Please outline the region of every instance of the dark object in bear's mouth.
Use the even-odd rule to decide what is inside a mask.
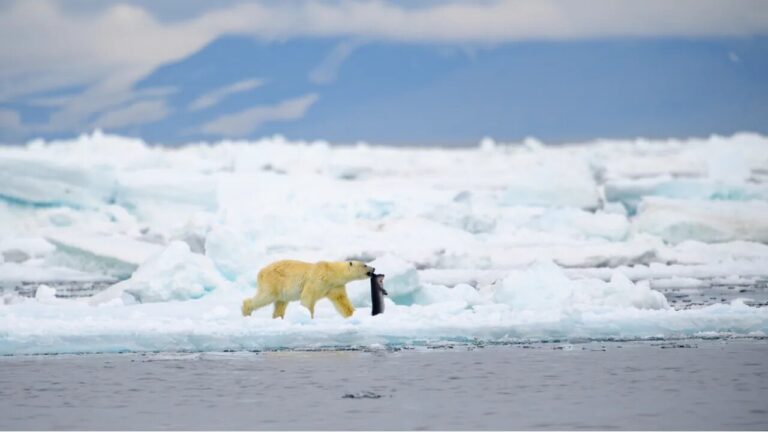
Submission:
[[[373,274],[371,277],[371,288],[372,310],[372,315],[380,314],[384,312],[384,295],[388,295],[387,291],[384,289],[383,280],[385,276],[382,274]]]

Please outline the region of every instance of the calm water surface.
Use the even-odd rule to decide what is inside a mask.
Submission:
[[[169,354],[75,355],[11,357],[0,358],[0,429],[611,429],[768,429],[768,340],[692,340],[672,342],[591,343],[570,345],[542,344],[432,350]]]

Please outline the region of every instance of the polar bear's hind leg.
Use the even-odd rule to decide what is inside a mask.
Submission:
[[[252,312],[262,307],[274,302],[273,296],[265,293],[265,291],[260,290],[254,297],[245,299],[243,302],[241,309],[243,316],[248,316],[252,314]]]
[[[313,290],[305,288],[302,292],[300,299],[300,303],[309,310],[311,318],[314,319],[314,307],[317,300],[313,295]]]
[[[276,301],[274,304],[273,318],[279,318],[283,319],[284,317],[287,306],[287,302],[283,301]]]

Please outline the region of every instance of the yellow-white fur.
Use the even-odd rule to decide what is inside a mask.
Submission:
[[[347,318],[354,313],[354,308],[348,298],[345,284],[351,281],[366,279],[373,273],[374,269],[359,261],[347,261],[310,263],[293,260],[281,260],[268,265],[259,272],[257,280],[257,291],[256,295],[243,301],[242,312],[244,316],[248,316],[254,311],[266,305],[274,303],[273,318],[284,317],[286,307],[289,302],[298,300],[309,310],[313,319],[315,302],[323,298],[328,298],[343,317]]]

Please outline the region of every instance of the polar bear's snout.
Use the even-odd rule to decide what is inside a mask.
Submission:
[[[367,271],[366,275],[370,277],[372,277],[374,274],[375,270],[376,269],[367,265],[366,266]]]

